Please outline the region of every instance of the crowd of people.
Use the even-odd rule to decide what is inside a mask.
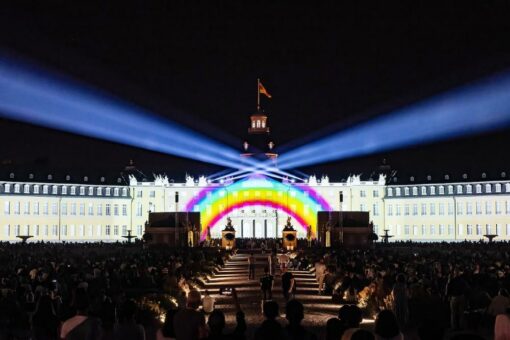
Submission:
[[[510,247],[508,243],[466,243],[439,243],[431,244],[395,243],[364,250],[328,249],[317,247],[302,248],[293,254],[287,254],[289,266],[314,270],[319,283],[320,293],[343,305],[337,316],[328,320],[323,333],[307,329],[301,324],[307,313],[294,288],[288,287],[283,309],[286,321],[279,318],[280,307],[267,288],[263,310],[265,319],[260,325],[250,325],[256,330],[250,333],[235,290],[231,290],[236,308],[236,326],[228,329],[224,312],[214,308],[214,301],[206,291],[205,297],[193,287],[201,286],[195,279],[223,264],[229,253],[213,248],[201,248],[176,250],[165,247],[146,248],[139,244],[107,244],[103,243],[57,244],[44,243],[0,244],[0,339],[250,339],[315,339],[324,334],[329,339],[401,339],[409,337],[419,339],[441,339],[447,334],[461,338],[489,335],[498,340],[510,338]],[[174,303],[166,307],[165,317],[144,319],[139,297],[162,293],[175,297]],[[262,296],[265,287],[272,286],[273,281],[269,262],[261,279]],[[372,328],[361,325],[362,318],[372,318],[376,322]],[[287,271],[280,268],[281,279]],[[267,258],[276,251],[274,246]]]

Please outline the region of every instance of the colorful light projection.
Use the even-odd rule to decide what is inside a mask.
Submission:
[[[331,211],[332,209],[328,202],[313,189],[302,184],[283,183],[262,175],[253,175],[244,179],[226,186],[206,188],[201,191],[186,204],[186,211],[197,211],[201,212],[202,234],[202,239],[207,236],[207,228],[224,227],[218,223],[235,210],[255,206],[261,206],[282,211],[292,218],[294,224],[306,230],[311,226],[312,236],[316,234],[317,211]]]

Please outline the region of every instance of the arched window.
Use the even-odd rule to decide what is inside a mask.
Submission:
[[[396,196],[401,196],[401,188],[396,188]]]
[[[466,192],[467,194],[471,194],[472,192],[472,185],[466,185]]]
[[[413,187],[412,190],[412,192],[413,196],[417,196],[418,194],[418,189],[417,187]]]
[[[462,185],[457,185],[457,194],[461,194],[463,193],[463,189]]]
[[[506,183],[505,186],[505,191],[506,193],[510,193],[510,183]]]
[[[26,193],[26,194],[30,193],[30,186],[27,184],[25,184],[24,187],[24,193]]]
[[[393,189],[392,188],[388,188],[388,196],[391,197],[393,196]]]
[[[476,187],[476,193],[481,193],[482,189],[482,188],[481,184],[477,184]]]
[[[404,190],[404,192],[405,196],[409,196],[409,187],[405,187]]]
[[[502,188],[500,183],[496,183],[495,186],[495,191],[496,193],[500,193]]]
[[[444,186],[439,186],[439,193],[440,195],[444,195]]]
[[[454,193],[454,189],[453,185],[449,185],[448,188],[448,194],[450,194],[450,195]]]
[[[15,184],[14,187],[14,192],[16,193],[20,193],[20,186],[19,184]]]
[[[487,193],[491,193],[492,190],[491,185],[492,184],[486,184],[485,187],[485,192]]]

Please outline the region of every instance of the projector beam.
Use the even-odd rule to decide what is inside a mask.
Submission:
[[[502,75],[490,78],[477,83],[454,90],[370,121],[294,149],[282,155],[279,159],[279,168],[286,169],[300,167],[401,148],[506,128],[510,125],[510,72]]]

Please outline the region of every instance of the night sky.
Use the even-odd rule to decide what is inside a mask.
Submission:
[[[307,3],[304,7],[288,1],[276,4],[210,1],[201,6],[167,4],[165,0],[149,6],[144,0],[116,6],[104,1],[79,5],[74,1],[20,2],[14,7],[0,6],[0,48],[6,53],[24,58],[150,110],[155,113],[189,126],[239,149],[256,104],[256,80],[259,76],[274,99],[263,101],[275,141],[280,146],[297,141],[310,134],[322,135],[432,96],[441,92],[508,69],[510,65],[510,9],[507,3],[488,1],[475,7],[422,7],[415,3],[407,7],[391,7],[384,1],[377,7]],[[4,120],[0,121],[0,169],[32,169],[36,172],[119,172],[130,158],[146,173],[164,172],[181,181],[186,172],[197,175],[218,171],[218,167],[193,161]],[[352,173],[370,174],[384,158],[403,175],[412,174],[417,176],[470,173],[474,179],[483,171],[496,178],[502,170],[510,173],[508,158],[509,130],[353,159],[302,169],[308,173],[328,173],[332,179],[341,179]]]

